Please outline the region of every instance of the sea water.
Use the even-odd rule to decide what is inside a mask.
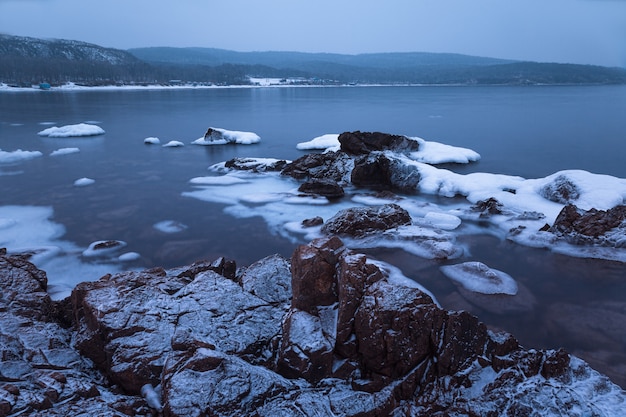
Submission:
[[[413,136],[475,150],[482,156],[478,162],[462,165],[447,164],[443,167],[461,173],[484,172],[540,178],[565,169],[579,169],[626,179],[626,117],[626,86],[428,87],[335,87],[172,89],[0,92],[0,149],[6,152],[23,151],[42,152],[38,157],[0,164],[0,237],[20,248],[38,247],[50,267],[51,287],[63,295],[76,282],[95,279],[110,270],[137,269],[155,266],[171,267],[225,255],[242,267],[274,252],[289,257],[297,243],[273,232],[259,216],[232,215],[223,204],[202,201],[184,195],[193,189],[190,179],[208,175],[208,166],[236,157],[295,159],[305,154],[296,145],[319,136],[357,130],[376,131]],[[427,260],[398,249],[367,250],[370,255],[398,267],[403,273],[432,291],[444,308],[470,310],[493,328],[513,332],[526,347],[550,348],[563,346],[626,386],[626,333],[622,321],[626,315],[626,267],[623,263],[567,257],[542,249],[529,248],[502,239],[485,227],[484,233],[461,234],[456,238],[467,250],[462,258],[452,261]],[[440,266],[465,261],[479,261],[513,276],[519,287],[519,305],[502,298],[468,294],[441,273]],[[208,127],[257,133],[262,141],[254,145],[198,146],[190,143],[203,136]],[[131,254],[120,261],[86,259],[80,255],[93,241],[118,240],[126,243],[124,250]],[[36,134],[48,127],[90,123],[104,128],[105,135],[75,138],[47,138]],[[147,137],[157,137],[162,144],[178,140],[186,146],[170,148],[143,144]],[[18,229],[19,236],[9,236],[16,220],[33,227]],[[435,197],[423,197],[432,204],[448,204]],[[93,180],[83,187],[74,185],[80,179]],[[67,282],[55,282],[61,274]]]

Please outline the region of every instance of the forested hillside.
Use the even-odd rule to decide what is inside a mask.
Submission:
[[[545,84],[626,84],[626,69],[583,65],[525,62],[453,54],[421,53],[389,53],[352,55],[291,52],[240,52],[209,48],[142,48],[125,51],[77,41],[41,39],[0,35],[0,83],[16,86],[29,86],[44,83],[59,85],[70,82],[91,86],[99,85],[156,84],[208,84],[233,85],[250,84],[250,77],[297,78],[299,83],[312,84],[459,84],[463,85],[500,84],[508,85]]]

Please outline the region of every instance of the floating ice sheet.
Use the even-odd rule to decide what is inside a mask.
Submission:
[[[39,132],[38,135],[42,136],[58,138],[71,137],[76,137],[95,136],[104,134],[106,132],[100,127],[95,125],[84,123],[63,126],[61,127],[53,127],[45,129]]]
[[[0,247],[6,247],[9,253],[26,253],[31,254],[30,261],[40,268],[46,271],[48,279],[48,291],[53,299],[58,300],[70,295],[71,290],[80,282],[96,280],[108,273],[114,273],[120,270],[119,262],[101,259],[98,263],[82,261],[81,256],[84,249],[61,239],[65,232],[65,228],[61,225],[50,220],[53,215],[52,207],[18,206],[0,206]]]
[[[4,151],[0,149],[0,164],[15,164],[23,161],[28,160],[42,156],[42,153],[38,151],[25,151],[20,149],[13,151]]]
[[[517,294],[518,288],[516,281],[509,275],[501,271],[491,268],[480,262],[472,261],[454,265],[448,265],[440,267],[441,272],[452,280],[461,285],[467,290],[484,294],[502,294],[513,295]]]
[[[66,155],[80,152],[80,149],[75,147],[71,147],[67,148],[61,148],[54,151],[50,153],[50,156],[55,156]]]

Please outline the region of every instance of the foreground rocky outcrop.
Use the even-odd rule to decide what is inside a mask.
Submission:
[[[613,416],[626,407],[626,395],[606,378],[563,350],[524,350],[511,335],[493,333],[469,313],[442,310],[429,295],[416,287],[398,284],[388,276],[384,266],[348,249],[338,237],[328,237],[297,248],[290,261],[278,256],[267,257],[246,268],[236,269],[234,262],[222,259],[169,270],[155,269],[106,276],[97,281],[78,284],[70,299],[53,303],[47,295],[45,274],[21,256],[0,255],[0,330],[0,415],[57,415],[276,416]]]

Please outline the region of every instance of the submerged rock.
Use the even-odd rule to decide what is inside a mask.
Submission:
[[[313,194],[323,196],[329,199],[335,199],[343,197],[345,193],[343,188],[336,182],[332,180],[324,179],[313,179],[315,180],[310,180],[302,184],[298,189],[298,191],[309,194]]]

